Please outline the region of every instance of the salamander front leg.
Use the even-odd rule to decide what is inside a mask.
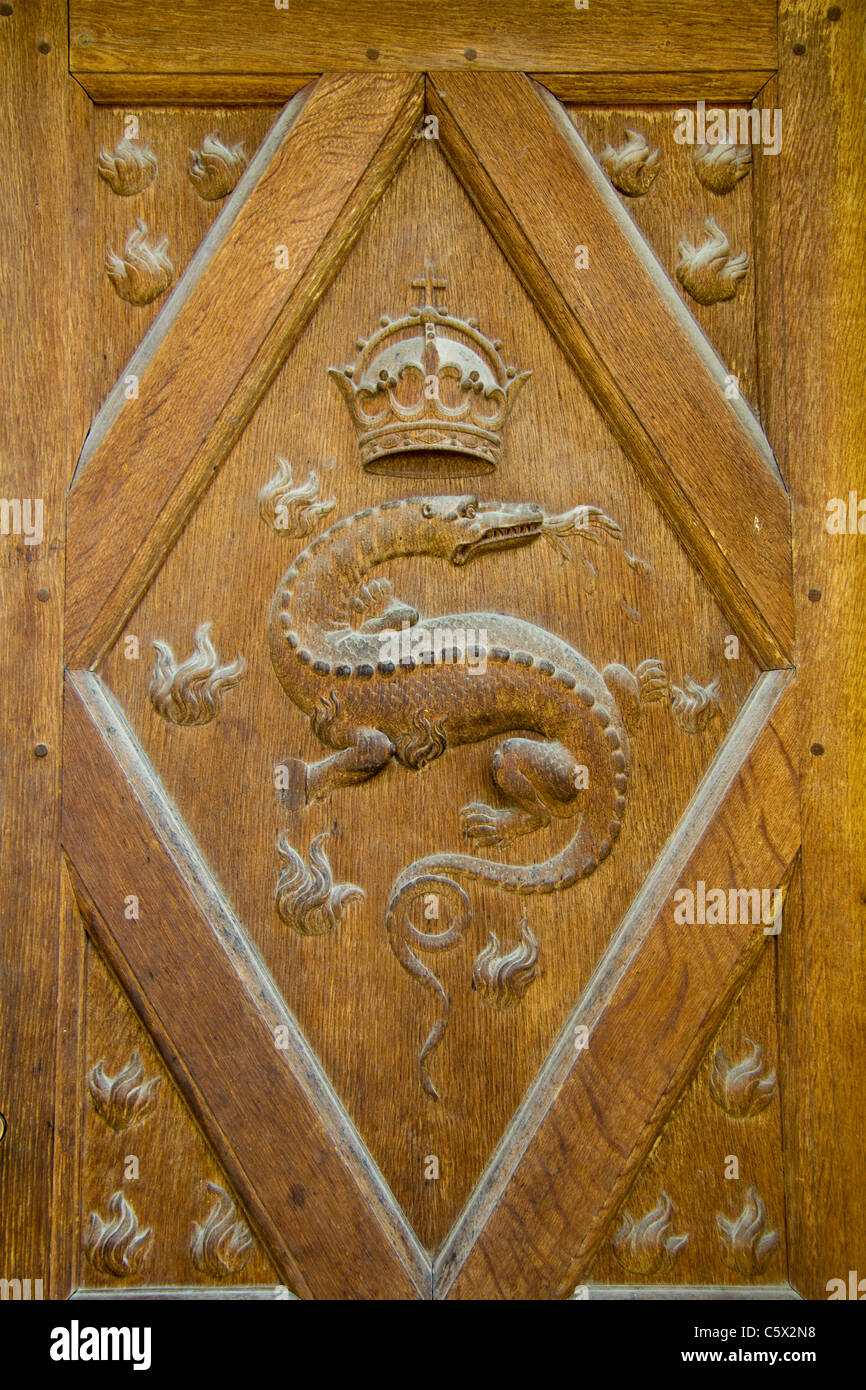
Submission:
[[[387,765],[394,753],[394,746],[386,735],[375,729],[362,728],[353,731],[353,740],[350,745],[317,762],[309,764],[297,759],[287,759],[283,765],[287,770],[287,785],[283,792],[282,801],[291,809],[299,809],[325,799],[334,789],[360,784],[380,773]]]

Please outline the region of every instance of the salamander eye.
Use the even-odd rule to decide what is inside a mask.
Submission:
[[[470,519],[474,518],[477,514],[478,506],[478,502],[476,498],[470,498],[461,506],[460,511],[461,515]]]
[[[434,508],[433,504],[429,502],[425,502],[422,506],[422,517],[429,519],[434,516]]]

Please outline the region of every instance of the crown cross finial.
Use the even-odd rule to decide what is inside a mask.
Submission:
[[[419,277],[411,281],[411,287],[424,290],[426,297],[426,305],[436,308],[436,291],[446,289],[447,281],[443,278],[434,278],[435,265],[429,261],[425,266],[423,278]]]

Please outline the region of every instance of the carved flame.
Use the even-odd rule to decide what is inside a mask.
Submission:
[[[221,199],[234,190],[248,163],[242,142],[229,148],[220,140],[216,132],[211,132],[205,138],[199,151],[189,150],[190,157],[189,176],[196,190],[202,198],[211,201]]]
[[[321,518],[336,506],[336,499],[320,500],[320,484],[318,474],[312,467],[304,483],[293,485],[293,470],[289,461],[277,455],[278,471],[259,493],[258,502],[260,518],[275,531],[290,538],[301,538],[311,534]]]
[[[728,1114],[736,1118],[748,1118],[760,1112],[771,1102],[776,1091],[776,1071],[764,1073],[763,1048],[748,1037],[746,1041],[752,1048],[752,1054],[732,1066],[721,1048],[716,1051],[709,1081],[710,1093],[718,1105]]]
[[[746,275],[750,257],[744,252],[735,257],[730,257],[730,244],[728,238],[712,218],[708,218],[704,225],[709,237],[700,248],[696,248],[686,239],[679,241],[680,260],[676,268],[676,277],[690,295],[699,303],[707,305],[735,298],[739,282]]]
[[[193,1222],[193,1233],[190,1240],[190,1256],[196,1270],[213,1278],[222,1279],[240,1272],[247,1264],[253,1251],[253,1239],[247,1224],[237,1216],[235,1205],[228,1193],[219,1185],[207,1181],[207,1187],[217,1198],[203,1224]]]
[[[742,1212],[735,1218],[728,1218],[718,1212],[716,1218],[723,1250],[723,1258],[726,1265],[735,1272],[746,1277],[752,1277],[763,1272],[780,1240],[779,1233],[776,1229],[765,1230],[767,1214],[765,1205],[754,1187],[750,1186]]]
[[[246,668],[246,663],[240,654],[231,665],[219,666],[217,654],[209,636],[212,623],[200,624],[195,634],[195,650],[193,655],[178,665],[169,644],[154,639],[153,645],[158,653],[152,676],[149,692],[152,705],[158,714],[167,721],[181,726],[201,726],[211,721],[221,710],[225,693],[239,682]]]
[[[508,954],[501,954],[497,935],[491,931],[489,943],[479,954],[474,963],[472,975],[473,984],[482,1002],[497,1010],[506,1011],[521,1002],[527,989],[537,977],[538,945],[525,917],[518,923],[522,939]]]
[[[136,227],[127,239],[122,257],[117,255],[109,248],[106,255],[106,271],[118,295],[126,301],[138,305],[150,303],[166,291],[172,283],[173,267],[167,253],[168,241],[165,237],[154,248],[148,243],[148,224],[137,218]]]
[[[121,1278],[137,1273],[146,1252],[146,1242],[151,1233],[149,1228],[140,1230],[137,1218],[122,1191],[118,1190],[111,1197],[108,1204],[111,1220],[103,1221],[96,1212],[91,1212],[87,1231],[84,1238],[84,1252],[90,1264],[97,1272]]]
[[[721,194],[731,191],[739,180],[749,173],[752,163],[750,147],[722,142],[714,145],[703,144],[696,146],[693,159],[696,174],[702,185],[711,191]]]
[[[97,157],[97,170],[100,177],[107,183],[114,193],[123,196],[132,196],[145,190],[153,180],[157,171],[157,160],[155,154],[148,147],[124,137],[119,141],[112,154],[103,146]]]
[[[678,1252],[689,1239],[688,1235],[669,1235],[673,1210],[673,1205],[669,1196],[662,1191],[658,1204],[636,1223],[630,1213],[623,1213],[622,1224],[612,1242],[613,1252],[619,1263],[628,1273],[644,1277],[653,1277],[663,1268],[669,1268]]]
[[[162,1080],[159,1076],[143,1082],[144,1068],[138,1053],[133,1051],[126,1065],[113,1079],[105,1074],[102,1059],[92,1069],[89,1076],[89,1088],[95,1111],[114,1131],[121,1131],[144,1120],[155,1108],[157,1098],[154,1093]]]
[[[685,690],[673,685],[672,690],[671,708],[673,716],[678,725],[689,734],[703,733],[714,716],[721,714],[719,699],[720,679],[717,677],[706,686],[701,686],[689,676],[685,678]]]
[[[285,832],[280,838],[276,847],[285,864],[279,875],[275,896],[276,909],[281,921],[303,936],[323,935],[340,925],[346,904],[355,899],[365,899],[363,890],[352,884],[335,884],[330,864],[321,845],[330,832],[325,831],[315,837],[310,844],[308,865],[289,842]]]
[[[604,147],[600,159],[601,165],[616,188],[627,196],[641,196],[647,192],[660,171],[660,153],[658,149],[651,149],[642,133],[627,129],[628,141],[617,151],[607,142]]]

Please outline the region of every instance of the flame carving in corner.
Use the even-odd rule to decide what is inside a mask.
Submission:
[[[95,1211],[90,1213],[89,1225],[84,1238],[84,1253],[91,1266],[99,1273],[124,1278],[137,1273],[146,1253],[150,1228],[140,1229],[137,1217],[122,1191],[118,1190],[110,1197],[108,1205],[110,1219],[104,1222]]]
[[[626,196],[634,197],[646,194],[660,171],[660,153],[657,148],[651,149],[642,133],[627,129],[628,140],[618,151],[606,142],[600,157],[600,163],[615,187]]]
[[[323,935],[340,925],[346,904],[353,900],[366,898],[363,890],[352,883],[335,884],[330,864],[321,845],[330,832],[324,831],[311,841],[308,865],[291,845],[285,832],[279,839],[277,849],[284,863],[279,876],[275,894],[275,904],[278,915],[285,924],[303,936]]]
[[[206,622],[196,629],[194,654],[177,665],[171,646],[155,639],[153,645],[158,653],[149,688],[151,703],[158,714],[168,722],[182,726],[201,726],[213,720],[221,711],[225,693],[239,683],[247,664],[239,654],[232,664],[221,666],[209,635],[213,624]]]
[[[765,1230],[767,1214],[765,1205],[754,1187],[750,1186],[743,1209],[736,1218],[728,1218],[718,1212],[716,1218],[723,1250],[723,1260],[728,1268],[743,1277],[753,1277],[762,1273],[780,1242],[779,1231],[774,1229]]]
[[[701,144],[696,146],[693,158],[696,175],[702,185],[711,191],[720,194],[730,192],[739,180],[748,175],[752,166],[752,158],[749,146],[723,142],[713,145]]]
[[[760,1045],[747,1037],[746,1042],[752,1047],[752,1054],[732,1066],[721,1048],[716,1051],[709,1081],[709,1090],[714,1101],[729,1115],[735,1118],[748,1118],[759,1113],[770,1103],[776,1093],[777,1086],[776,1071],[764,1072],[763,1051]]]
[[[190,158],[189,177],[198,193],[204,200],[213,201],[223,198],[233,191],[245,169],[248,162],[242,143],[229,147],[220,140],[216,132],[212,132],[205,137],[200,150],[189,149]]]
[[[235,1205],[228,1193],[220,1186],[208,1180],[207,1187],[217,1197],[204,1223],[193,1222],[193,1231],[189,1247],[192,1263],[199,1272],[216,1279],[224,1279],[243,1270],[248,1263],[253,1250],[253,1238],[245,1221],[238,1217]]]
[[[501,1011],[510,1009],[521,1002],[528,988],[537,977],[538,944],[524,916],[519,923],[521,940],[508,954],[501,954],[497,935],[491,931],[489,943],[476,957],[472,974],[473,986],[482,1002],[494,1009]]]
[[[675,272],[678,280],[693,299],[704,305],[730,300],[736,296],[739,283],[746,274],[750,258],[745,252],[735,257],[730,256],[730,244],[728,238],[711,217],[704,222],[708,238],[700,248],[696,248],[686,239],[681,240],[678,247],[680,259]]]
[[[676,1255],[689,1239],[688,1235],[669,1235],[674,1207],[669,1196],[663,1191],[656,1207],[636,1222],[630,1214],[625,1211],[619,1231],[612,1240],[613,1252],[620,1265],[630,1274],[643,1277],[653,1277],[664,1269],[669,1269]]]
[[[311,467],[305,482],[294,487],[292,466],[288,460],[277,455],[278,472],[260,491],[258,499],[259,516],[273,530],[287,537],[300,538],[307,536],[315,529],[321,517],[331,511],[336,505],[336,499],[320,500],[320,485],[318,473]]]
[[[112,154],[103,146],[97,157],[97,172],[115,194],[126,197],[140,193],[150,185],[157,173],[157,158],[149,147],[124,137],[118,142]]]
[[[109,248],[106,255],[106,272],[118,295],[127,302],[141,306],[150,303],[166,291],[171,285],[174,273],[172,264],[167,253],[168,241],[166,237],[152,247],[147,239],[149,234],[147,224],[140,219],[136,219],[136,227],[126,240],[122,257]]]
[[[688,675],[685,679],[685,691],[676,685],[672,685],[671,708],[674,720],[686,733],[693,734],[703,733],[714,716],[721,714],[719,700],[720,679],[717,677],[706,686],[701,686]]]
[[[144,1081],[144,1068],[138,1053],[132,1052],[126,1066],[113,1078],[106,1075],[101,1059],[92,1069],[88,1079],[90,1093],[95,1111],[112,1129],[119,1132],[141,1122],[151,1114],[157,1102],[155,1092],[161,1081],[160,1076]]]
[[[607,515],[597,506],[580,505],[562,514],[544,517],[541,530],[542,537],[565,559],[573,561],[572,551],[565,541],[565,537],[578,536],[600,546],[606,545],[608,536],[622,541],[622,529],[618,523]]]

